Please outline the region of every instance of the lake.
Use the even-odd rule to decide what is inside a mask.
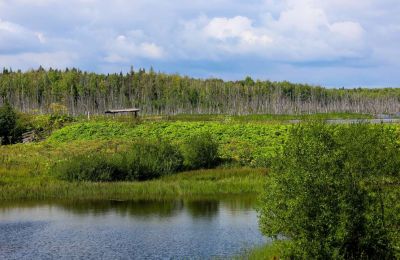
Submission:
[[[102,201],[58,202],[39,202],[1,203],[0,208],[0,259],[156,259],[187,258],[194,259],[229,258],[255,246],[261,245],[267,241],[258,231],[257,214],[254,208],[255,200],[251,197],[236,198],[162,201]]]

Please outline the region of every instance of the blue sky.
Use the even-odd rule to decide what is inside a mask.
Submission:
[[[113,0],[0,0],[0,66],[26,70],[40,66],[58,68],[73,67],[96,72],[111,72],[128,71],[132,65],[136,68],[153,66],[155,70],[203,78],[216,77],[228,80],[241,79],[248,75],[256,79],[283,80],[335,87],[400,87],[400,4],[399,0],[232,0],[190,0]]]

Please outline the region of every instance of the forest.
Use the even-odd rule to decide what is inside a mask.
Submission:
[[[7,101],[16,109],[22,112],[36,113],[41,114],[50,113],[53,104],[61,105],[65,112],[73,116],[85,114],[102,114],[105,110],[113,108],[130,107],[140,108],[143,114],[152,115],[199,114],[226,114],[237,115],[260,114],[295,114],[338,113],[393,114],[397,113],[400,102],[400,89],[394,88],[381,88],[377,89],[359,88],[350,89],[340,88],[328,88],[303,84],[295,84],[288,82],[256,81],[249,77],[238,81],[224,81],[220,79],[198,79],[181,76],[177,74],[168,74],[142,69],[135,71],[132,67],[129,73],[101,74],[86,72],[74,68],[62,70],[46,69],[41,68],[24,72],[5,69],[0,73],[0,106]]]

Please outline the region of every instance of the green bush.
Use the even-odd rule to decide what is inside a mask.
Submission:
[[[210,168],[217,165],[219,161],[218,153],[218,149],[219,145],[214,139],[212,135],[208,133],[201,133],[199,134],[193,135],[189,137],[183,147],[184,165],[186,168],[193,169],[206,168]]]
[[[61,179],[69,181],[87,181],[100,182],[119,181],[125,179],[125,171],[122,166],[122,158],[118,155],[108,155],[101,153],[94,153],[89,155],[81,155],[73,156],[64,161],[60,162],[53,167],[52,171],[54,171],[58,176]]]
[[[29,115],[31,116],[23,115],[26,117],[25,122],[31,130],[33,130],[37,133],[39,138],[41,139],[45,138],[51,134],[55,130],[63,128],[66,125],[75,121],[76,120],[72,117],[68,115],[64,114],[51,114],[49,115]]]
[[[397,132],[383,126],[375,126],[359,124],[346,126],[335,126],[317,123],[296,126],[291,130],[282,154],[276,161],[268,178],[260,209],[260,227],[265,235],[276,238],[283,237],[290,241],[287,253],[288,257],[311,259],[393,259],[398,242],[398,234],[399,213],[393,213],[392,208],[399,208],[386,200],[395,190],[396,186],[387,184],[399,182],[400,151]]]
[[[73,156],[65,160],[54,165],[52,171],[56,173],[60,179],[71,181],[91,181],[98,182],[148,180],[177,172],[182,169],[183,159],[178,148],[166,142],[159,141],[154,143],[146,142],[135,143],[131,149],[124,153],[120,153],[108,154],[96,152],[89,155],[83,155]]]
[[[55,165],[53,169],[61,179],[72,181],[132,181],[137,180],[142,181],[156,178],[178,172],[186,168],[195,169],[212,167],[218,163],[218,145],[209,134],[192,136],[184,146],[184,157],[178,146],[165,141],[143,141],[134,143],[127,151],[113,154],[107,154],[96,152],[89,155],[85,155],[73,156]]]
[[[165,141],[158,141],[154,143],[148,142],[140,142],[135,144],[130,151],[128,151],[124,157],[124,161],[126,172],[126,180],[147,180],[174,173],[182,169],[183,158],[178,148]]]

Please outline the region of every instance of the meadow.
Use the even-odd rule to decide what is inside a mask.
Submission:
[[[2,177],[0,200],[4,201],[27,200],[47,200],[51,199],[76,200],[137,200],[141,199],[162,200],[181,198],[194,198],[198,199],[210,197],[214,198],[219,196],[234,195],[253,195],[257,194],[262,190],[263,184],[263,180],[266,174],[266,169],[256,169],[242,168],[240,169],[226,169],[204,170],[185,172],[155,180],[151,180],[143,182],[115,182],[111,183],[91,182],[70,182],[58,180],[53,177],[47,175],[43,176],[20,176],[12,181],[7,178]]]
[[[101,116],[93,117],[89,120],[83,117],[69,118],[40,115],[24,115],[25,120],[29,121],[31,126],[39,131],[41,140],[33,143],[0,146],[0,199],[24,199],[69,198],[142,198],[146,196],[159,198],[178,195],[182,196],[219,194],[258,193],[261,189],[264,176],[274,157],[281,152],[289,131],[292,126],[287,120],[304,118],[314,120],[337,118],[369,118],[369,115],[337,114],[317,114],[308,116],[262,115],[236,116],[220,115],[188,115],[166,116],[149,116],[138,119],[123,116],[114,118]],[[60,180],[54,172],[54,166],[72,156],[87,155],[100,152],[107,154],[124,154],[139,141],[146,140],[150,142],[166,141],[180,148],[187,140],[197,134],[210,134],[218,144],[218,155],[221,161],[215,170],[187,172],[159,179],[140,182],[93,183],[87,182],[80,183]],[[396,130],[398,126],[388,126]]]
[[[155,198],[162,199],[178,196],[195,196],[252,193],[257,194],[261,191],[264,177],[267,171],[265,166],[268,160],[279,151],[285,139],[288,125],[264,122],[244,123],[234,122],[228,117],[222,121],[204,121],[200,119],[188,121],[147,118],[137,121],[123,117],[113,118],[97,117],[90,120],[78,118],[59,125],[57,130],[52,130],[40,141],[27,144],[19,144],[0,146],[0,200],[65,198],[116,199]],[[139,182],[115,182],[111,183],[71,182],[60,180],[53,171],[55,165],[74,155],[86,155],[101,152],[107,154],[125,153],[139,140],[147,140],[156,142],[161,139],[172,143],[177,146],[182,146],[191,136],[203,133],[209,133],[218,142],[218,153],[222,163],[215,169],[191,171],[163,177],[159,179]],[[40,129],[47,129],[44,116],[35,117],[32,121],[40,121]]]

